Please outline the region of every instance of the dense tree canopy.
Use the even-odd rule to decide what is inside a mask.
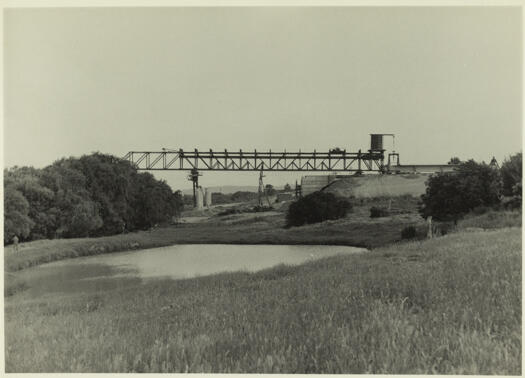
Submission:
[[[16,189],[12,186],[9,186],[4,189],[4,243],[12,241],[12,238],[16,235],[23,238],[29,236],[31,229],[34,223],[28,215],[29,211],[29,204],[21,192]]]
[[[507,196],[513,196],[515,195],[521,197],[522,193],[522,154],[523,153],[519,152],[504,161],[501,167],[501,172],[503,184],[503,194]]]
[[[460,164],[456,172],[439,173],[431,176],[427,182],[426,193],[421,196],[422,204],[420,208],[420,212],[423,217],[431,216],[437,220],[444,221],[456,221],[474,208],[482,206],[491,206],[500,202],[501,192],[501,178],[499,170],[484,163],[476,163],[473,159]]]
[[[62,237],[78,237],[108,235],[148,228],[156,224],[168,221],[181,213],[183,204],[180,192],[173,192],[165,182],[157,180],[149,173],[138,173],[134,167],[127,162],[110,155],[96,153],[78,158],[62,159],[43,169],[37,169],[29,167],[16,167],[4,171],[5,231],[4,243],[9,242],[15,234],[23,240]]]

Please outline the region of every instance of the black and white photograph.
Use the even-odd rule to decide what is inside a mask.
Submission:
[[[5,1],[3,8],[3,186],[3,373],[115,373],[481,375],[522,375],[522,167],[523,125],[523,6],[518,2],[378,3],[260,3],[163,2],[139,3]]]

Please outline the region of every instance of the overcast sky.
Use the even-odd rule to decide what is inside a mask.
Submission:
[[[499,160],[522,149],[521,9],[517,8],[474,7],[466,8],[362,8],[158,8],[10,9],[4,13],[4,115],[4,166],[31,165],[41,168],[60,158],[98,151],[123,156],[130,150],[159,150],[163,147],[195,149],[324,150],[337,146],[352,151],[369,148],[369,133],[394,133],[402,164],[446,163],[451,156],[489,161],[493,154]],[[258,173],[214,173],[204,172],[201,185],[257,185]],[[184,172],[169,172],[155,175],[167,179],[174,189],[192,187]],[[300,179],[300,174],[267,173],[266,181],[278,185]]]

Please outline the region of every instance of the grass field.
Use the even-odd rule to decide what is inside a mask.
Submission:
[[[469,215],[458,223],[458,227],[460,230],[469,228],[486,229],[496,229],[506,227],[521,227],[522,223],[522,213],[518,211],[491,211],[478,215]]]
[[[178,281],[166,280],[130,281],[93,292],[48,295],[36,298],[26,297],[23,291],[5,299],[6,372],[157,372],[362,373],[521,374],[521,228],[451,234],[437,239],[390,245],[362,255],[332,257],[295,267],[280,266],[253,274],[238,272]]]

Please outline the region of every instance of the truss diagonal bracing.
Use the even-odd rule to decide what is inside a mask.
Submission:
[[[196,149],[192,151],[174,150],[157,152],[153,151],[131,151],[124,158],[140,170],[191,170],[195,169],[201,171],[322,171],[345,172],[358,172],[367,171],[384,172],[384,151],[350,152],[343,151],[337,152],[267,152],[219,151],[200,151]]]

